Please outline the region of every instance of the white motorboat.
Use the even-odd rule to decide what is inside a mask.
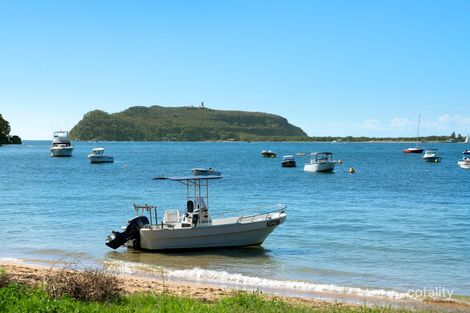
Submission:
[[[53,157],[67,157],[71,156],[74,148],[69,138],[68,132],[66,131],[55,131],[53,137],[52,146],[51,144],[50,151],[50,155]]]
[[[261,245],[270,233],[286,220],[285,205],[278,205],[276,210],[272,210],[266,213],[251,215],[243,215],[225,218],[212,218],[209,212],[209,195],[208,191],[209,181],[223,178],[219,176],[191,176],[187,177],[159,177],[154,180],[167,180],[174,181],[184,184],[187,190],[186,205],[184,212],[177,210],[165,210],[161,221],[157,220],[158,213],[155,206],[141,205],[134,205],[136,217],[130,220],[124,232],[112,232],[105,244],[114,249],[124,245],[131,248],[153,251],[159,250],[197,249],[228,247],[257,246]]]
[[[318,152],[314,153],[311,153],[311,158],[310,162],[304,165],[304,171],[311,172],[331,172],[333,171],[335,167],[336,161],[332,160],[332,153],[330,152]]]
[[[204,169],[206,168],[194,168],[190,171],[192,171],[192,174],[196,176],[201,175],[207,176],[208,175],[213,175],[220,176],[221,174],[221,172],[216,170],[212,168]]]
[[[94,148],[88,156],[90,163],[112,163],[114,162],[114,158],[112,155],[108,155],[104,154],[104,148]]]
[[[457,164],[462,168],[466,169],[470,169],[470,150],[466,150],[463,152],[463,156],[461,160],[459,160]]]
[[[429,162],[437,163],[441,161],[442,158],[439,156],[438,151],[437,149],[427,149],[422,157],[424,161]]]

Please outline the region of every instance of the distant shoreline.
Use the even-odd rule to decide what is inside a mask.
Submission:
[[[254,142],[276,142],[280,143],[284,142],[289,143],[313,143],[311,142],[320,143],[345,144],[354,143],[389,143],[412,144],[416,144],[416,139],[396,139],[382,140],[381,139],[359,140],[342,141],[326,140],[278,140],[271,139],[259,140],[200,140],[196,141],[174,140],[163,140],[149,141],[141,140],[137,141],[119,140],[98,140],[94,141],[80,140],[72,140],[75,142],[93,143],[108,142],[137,142],[141,143],[146,142],[160,142],[158,143],[167,142],[182,142],[180,143],[189,142],[193,143],[196,142],[219,142],[228,143],[233,142],[238,143],[245,142],[249,143]],[[440,140],[425,140],[417,142],[420,144],[435,143],[444,144],[466,144],[462,141],[452,142]],[[29,141],[50,141],[50,139],[23,139],[23,143]]]

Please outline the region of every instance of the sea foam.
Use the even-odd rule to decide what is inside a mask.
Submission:
[[[192,269],[178,270],[170,270],[166,273],[170,278],[182,279],[199,282],[214,283],[230,287],[234,287],[242,289],[268,291],[277,291],[280,293],[293,293],[297,292],[306,293],[327,293],[339,295],[351,295],[367,297],[377,297],[393,299],[415,299],[407,293],[392,290],[376,289],[370,289],[357,287],[341,286],[330,284],[322,284],[302,281],[280,280],[269,279],[258,277],[248,276],[241,274],[233,273],[229,273],[225,271],[216,271],[197,268]]]
[[[340,286],[332,284],[324,284],[302,281],[282,280],[270,279],[259,277],[249,276],[238,273],[231,273],[224,271],[220,271],[203,269],[198,267],[190,269],[174,270],[151,265],[124,261],[108,260],[105,263],[108,269],[125,274],[162,277],[163,274],[168,280],[213,284],[224,287],[246,290],[288,295],[295,295],[317,297],[322,294],[328,294],[332,297],[348,296],[369,297],[400,300],[410,300],[417,299],[408,293],[392,290],[362,288],[360,287]]]

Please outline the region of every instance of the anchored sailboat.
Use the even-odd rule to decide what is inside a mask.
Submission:
[[[403,150],[404,153],[421,153],[425,150],[424,149],[418,148],[419,138],[419,134],[420,118],[420,114],[418,117],[418,118],[417,138],[416,139],[416,147],[412,148],[408,148]]]

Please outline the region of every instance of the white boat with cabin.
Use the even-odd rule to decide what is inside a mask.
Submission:
[[[437,163],[441,161],[442,158],[439,156],[438,151],[437,149],[427,149],[422,157],[424,161],[429,162]]]
[[[113,163],[114,161],[114,157],[111,155],[104,154],[104,148],[100,147],[98,148],[94,148],[88,156],[90,163]]]
[[[310,162],[304,165],[304,171],[309,172],[331,172],[335,169],[336,161],[332,160],[332,153],[330,152],[314,152],[316,153],[311,153],[311,158]]]
[[[459,160],[457,164],[462,168],[466,169],[470,169],[470,150],[466,150],[463,152],[463,156],[461,160]]]
[[[50,148],[50,155],[53,157],[69,157],[71,156],[74,149],[74,148],[70,140],[68,133],[68,131],[55,131],[53,135],[53,139],[52,144]]]
[[[159,177],[154,180],[166,180],[179,182],[186,186],[187,195],[186,200],[186,207],[183,213],[178,210],[165,210],[161,221],[157,220],[158,213],[156,206],[140,205],[134,205],[136,217],[130,220],[124,232],[113,231],[105,244],[114,249],[124,245],[131,248],[151,251],[189,249],[200,249],[230,247],[257,246],[261,245],[271,232],[286,220],[285,205],[278,205],[276,209],[262,214],[242,215],[225,218],[212,218],[209,209],[209,181],[221,179],[221,176],[190,176],[186,177]]]

